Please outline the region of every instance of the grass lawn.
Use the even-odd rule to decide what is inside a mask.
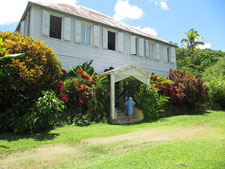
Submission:
[[[208,169],[212,168],[219,169],[225,169],[225,111],[212,111],[210,110],[205,113],[200,115],[187,115],[175,116],[161,119],[155,122],[130,125],[125,125],[93,124],[88,127],[81,127],[71,126],[59,127],[47,132],[43,132],[32,136],[25,135],[5,134],[0,134],[0,169],[3,168],[151,168],[156,169],[161,168],[170,169],[179,168]]]

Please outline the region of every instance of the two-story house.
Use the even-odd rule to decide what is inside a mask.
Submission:
[[[25,35],[30,36],[38,40],[43,40],[47,46],[52,47],[54,52],[62,62],[64,70],[70,70],[69,66],[75,67],[76,66],[82,64],[86,61],[94,60],[92,65],[95,69],[97,73],[103,73],[105,69],[112,67],[116,69],[105,74],[111,74],[111,115],[112,119],[116,119],[115,110],[115,83],[131,76],[149,85],[149,77],[152,72],[157,73],[160,75],[167,75],[170,68],[175,69],[176,67],[176,50],[174,45],[142,31],[127,24],[117,21],[110,17],[93,10],[77,5],[73,6],[65,4],[40,3],[28,2],[27,6],[19,23],[16,30]]]

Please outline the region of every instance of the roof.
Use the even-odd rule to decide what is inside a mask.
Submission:
[[[133,64],[130,64],[126,65],[113,69],[106,72],[102,73],[102,75],[106,75],[113,74],[111,73],[117,74],[124,71],[124,70],[128,69],[133,68],[140,72],[141,72],[142,75],[148,77],[150,77],[150,74],[149,74],[139,67],[137,65]]]
[[[151,35],[140,30],[134,27],[122,22],[116,20],[111,17],[108,16],[96,11],[82,6],[76,5],[71,5],[59,3],[58,4],[52,3],[32,2],[29,1],[27,5],[27,7],[24,13],[22,18],[25,16],[26,12],[33,4],[44,7],[48,8],[65,13],[72,15],[77,16],[86,20],[90,20],[99,23],[115,28],[120,29],[125,31],[130,32],[134,34],[142,36],[168,44],[172,46],[176,46],[166,41]],[[19,24],[17,27],[17,31],[18,29],[18,28]]]

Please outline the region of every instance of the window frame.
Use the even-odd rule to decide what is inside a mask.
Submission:
[[[50,14],[50,18],[49,23],[50,21],[49,28],[49,37],[52,38],[61,40],[63,35],[63,17],[59,16],[60,15],[55,15],[51,13]],[[51,18],[53,17],[61,19],[61,26],[60,30],[61,30],[60,34],[60,38],[55,37],[51,36],[51,24],[52,26],[51,22]]]

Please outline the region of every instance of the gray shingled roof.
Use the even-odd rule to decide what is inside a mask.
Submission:
[[[76,16],[93,21],[106,25],[119,29],[139,35],[146,37],[169,44],[173,46],[175,46],[174,45],[164,40],[160,39],[156,37],[146,33],[134,27],[124,23],[116,20],[111,17],[108,16],[96,11],[82,6],[76,5],[72,6],[67,4],[58,3],[58,4],[51,3],[33,2],[28,2],[27,8],[26,9],[33,4],[53,9],[58,11]]]

